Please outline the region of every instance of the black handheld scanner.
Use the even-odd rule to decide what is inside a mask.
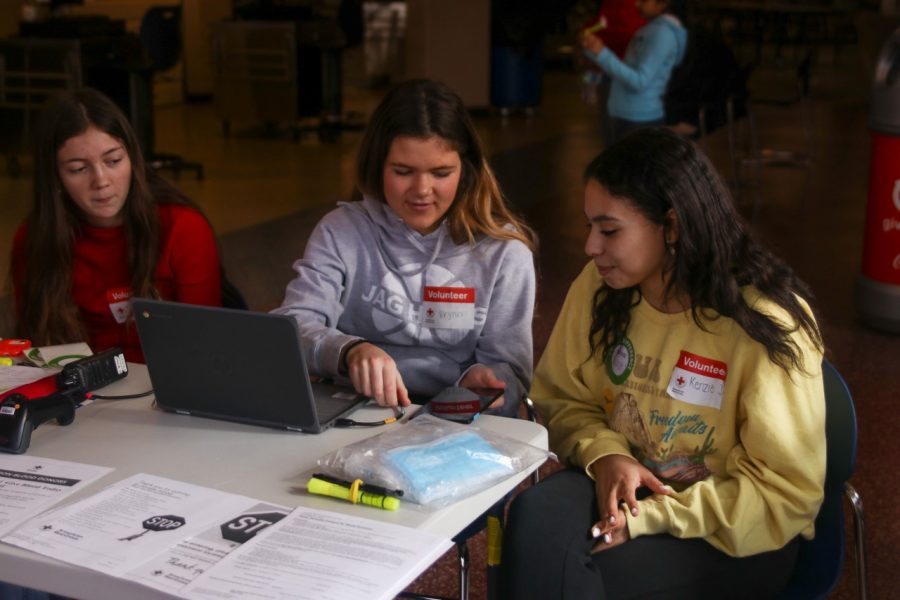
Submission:
[[[75,404],[84,400],[86,396],[84,390],[63,390],[35,399],[29,399],[21,394],[9,394],[0,403],[0,452],[23,454],[29,447],[32,433],[39,425],[51,419],[55,418],[60,425],[70,425],[75,419]]]

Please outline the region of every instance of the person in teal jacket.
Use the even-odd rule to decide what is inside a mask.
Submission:
[[[612,80],[607,108],[611,121],[611,142],[619,139],[631,131],[642,128],[663,125],[665,116],[664,95],[673,69],[684,57],[687,41],[687,32],[677,15],[681,12],[685,0],[637,0],[636,4],[640,15],[649,22],[637,32],[629,44],[623,62],[610,50],[598,36],[591,34],[583,35],[582,44],[586,57],[596,63]]]

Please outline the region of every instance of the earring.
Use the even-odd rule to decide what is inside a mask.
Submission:
[[[668,244],[668,253],[673,256],[676,254],[676,250],[674,244],[670,244],[669,246]]]

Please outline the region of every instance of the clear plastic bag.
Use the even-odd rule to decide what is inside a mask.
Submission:
[[[424,414],[383,433],[339,449],[319,459],[318,465],[329,474],[348,480],[361,479],[366,483],[404,491],[403,499],[430,507],[442,507],[481,491],[525,469],[535,463],[553,456],[550,452],[472,425],[463,425]]]

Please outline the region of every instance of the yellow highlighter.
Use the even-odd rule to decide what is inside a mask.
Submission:
[[[403,494],[402,490],[388,490],[379,486],[365,484],[359,479],[352,482],[344,481],[327,475],[316,473],[310,479],[307,484],[307,489],[309,493],[328,496],[349,501],[355,504],[359,503],[386,510],[398,510],[400,503],[399,499],[395,497]]]

